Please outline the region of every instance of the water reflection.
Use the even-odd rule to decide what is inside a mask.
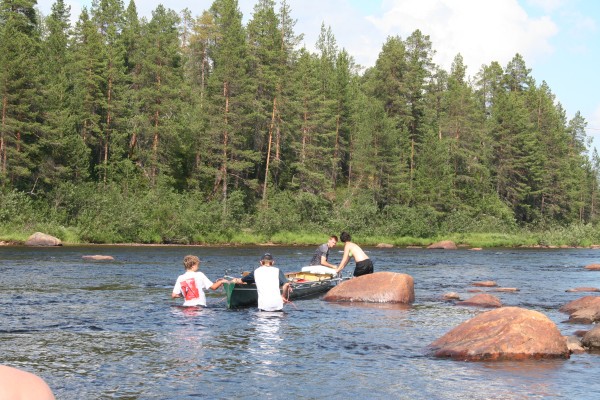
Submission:
[[[253,337],[248,350],[257,367],[255,373],[271,377],[275,377],[280,375],[279,367],[283,364],[280,354],[280,349],[283,339],[281,335],[281,327],[282,321],[285,317],[284,312],[256,312],[256,313],[250,325],[250,329],[254,331]]]

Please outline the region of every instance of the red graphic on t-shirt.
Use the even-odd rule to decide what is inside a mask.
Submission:
[[[199,298],[199,292],[196,286],[196,282],[194,278],[190,278],[181,282],[181,288],[186,301]]]

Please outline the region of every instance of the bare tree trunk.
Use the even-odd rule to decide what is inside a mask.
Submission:
[[[107,181],[108,154],[109,142],[110,138],[111,120],[111,110],[112,90],[112,86],[113,80],[111,77],[108,82],[107,105],[107,115],[105,132],[104,155],[104,161],[103,159],[104,167],[104,174],[103,179],[105,185]]]
[[[2,103],[2,114],[0,136],[0,155],[2,164],[1,165],[1,171],[2,175],[6,174],[7,157],[7,153],[5,137],[6,120],[7,106],[7,96],[4,96]]]
[[[332,177],[333,187],[336,188],[337,172],[337,167],[339,154],[340,142],[339,144],[340,130],[340,123],[341,117],[339,113],[336,117],[336,130],[334,150],[333,158],[332,173]]]
[[[263,202],[266,201],[267,195],[267,191],[269,171],[271,147],[273,132],[275,120],[276,110],[276,97],[274,97],[273,103],[272,118],[269,130],[267,149],[267,154],[265,172],[265,176],[263,186],[263,191],[262,198]]]
[[[151,176],[152,184],[154,185],[157,172],[158,155],[159,137],[159,113],[156,109],[154,116],[154,132],[152,150],[152,159]]]
[[[223,92],[225,99],[224,131],[223,132],[223,156],[221,170],[223,209],[223,217],[225,217],[227,212],[227,191],[228,181],[227,176],[228,172],[227,168],[228,148],[228,142],[229,138],[228,125],[229,101],[229,91],[228,82],[224,82]]]

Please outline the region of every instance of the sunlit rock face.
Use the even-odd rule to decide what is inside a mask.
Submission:
[[[427,247],[429,249],[449,249],[453,250],[457,248],[456,244],[452,241],[448,240],[444,240],[444,241],[437,242],[432,244]]]
[[[364,275],[347,280],[339,284],[333,288],[322,298],[327,301],[340,302],[363,302],[412,304],[415,298],[414,289],[414,282],[412,277],[406,274],[390,272],[374,272],[376,273]]]
[[[57,238],[50,235],[39,232],[36,232],[28,238],[24,245],[31,246],[61,246],[62,244],[61,240]]]
[[[575,323],[591,324],[600,320],[600,296],[586,296],[570,302],[561,307],[559,311],[569,314],[569,318],[568,322]]]
[[[436,356],[468,361],[540,359],[547,358],[568,358],[570,353],[566,341],[554,323],[542,313],[517,307],[504,307],[485,312],[461,324],[432,343],[428,347],[432,355]]]

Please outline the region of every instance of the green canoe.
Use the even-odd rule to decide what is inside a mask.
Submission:
[[[307,272],[294,272],[285,274],[290,283],[291,291],[290,296],[290,300],[312,297],[327,291],[341,280],[338,278],[334,278],[329,274],[319,274]],[[253,306],[257,306],[258,300],[258,294],[255,284],[238,284],[229,282],[223,284],[227,297],[227,308],[237,308]]]

